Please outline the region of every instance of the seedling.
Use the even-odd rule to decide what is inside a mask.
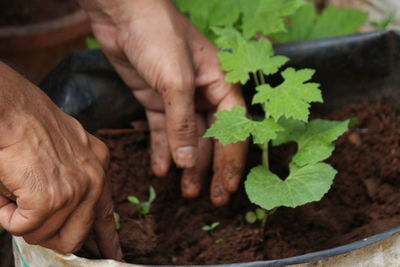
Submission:
[[[98,43],[96,39],[88,37],[86,39],[86,44],[88,49],[96,49],[100,48],[100,44]]]
[[[135,196],[129,196],[127,200],[134,204],[138,207],[138,211],[140,215],[146,215],[150,213],[152,203],[155,201],[156,197],[156,193],[153,187],[151,186],[150,185],[149,192],[149,197],[148,201],[144,202],[142,202]]]
[[[256,119],[248,118],[244,107],[235,106],[229,111],[221,111],[215,114],[217,120],[206,132],[205,137],[215,137],[224,145],[245,140],[250,137],[262,149],[262,164],[250,170],[245,183],[245,188],[250,201],[269,211],[281,206],[293,207],[320,200],[329,189],[336,173],[335,169],[323,161],[331,155],[334,149],[333,142],[348,129],[350,121],[337,122],[318,119],[308,122],[310,104],[314,102],[323,102],[322,95],[318,84],[310,81],[315,71],[310,69],[295,70],[294,68],[287,68],[280,72],[288,58],[281,56],[275,56],[272,45],[267,39],[253,40],[248,40],[233,28],[219,31],[220,35],[217,40],[229,47],[230,51],[225,50],[219,54],[221,65],[226,72],[226,82],[246,84],[250,79],[251,74],[256,85],[256,93],[252,100],[252,105],[260,105],[264,112],[263,119]],[[298,151],[293,157],[289,166],[290,174],[284,180],[269,170],[269,145],[277,146],[289,142],[296,142],[298,146]],[[274,87],[270,86],[267,81],[268,75],[281,73],[284,82]]]
[[[117,231],[121,229],[120,219],[120,215],[116,212],[114,212],[113,215],[114,216],[115,228]]]
[[[220,225],[220,223],[218,222],[213,222],[212,224],[208,225],[204,225],[202,228],[203,231],[210,232],[212,231]]]
[[[254,211],[248,211],[245,216],[246,222],[249,222],[247,223],[252,224],[256,222],[257,221],[262,221],[266,219],[267,217],[267,213],[264,209],[258,208]]]
[[[385,16],[381,21],[371,21],[371,25],[377,29],[382,30],[384,30],[388,28],[394,21],[396,17],[396,13],[395,12],[391,12]]]

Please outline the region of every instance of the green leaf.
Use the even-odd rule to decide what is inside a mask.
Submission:
[[[155,189],[151,186],[150,185],[149,192],[149,198],[148,202],[150,203],[154,202],[154,201],[156,198],[156,193]]]
[[[279,145],[290,141],[294,141],[298,143],[298,151],[294,156],[292,162],[298,166],[302,166],[319,162],[329,158],[334,149],[333,141],[334,141],[344,133],[347,131],[352,120],[340,121],[333,121],[316,119],[306,125],[293,120],[280,120],[279,124],[285,129],[278,133],[278,137],[273,141],[273,145]]]
[[[244,107],[236,106],[230,111],[220,111],[215,114],[217,120],[207,131],[204,137],[216,137],[222,144],[226,144],[243,141],[252,134],[254,138],[254,142],[261,144],[273,139],[277,136],[276,132],[282,129],[281,127],[271,119],[265,119],[261,121],[254,121],[245,117],[246,111]]]
[[[174,2],[181,11],[182,12],[188,15],[193,24],[201,31],[208,36],[210,36],[211,28],[217,26],[222,26],[226,27],[234,25],[239,18],[241,13],[240,6],[241,0],[226,0],[222,1],[218,0],[189,0],[175,0]]]
[[[307,40],[331,37],[354,33],[356,33],[358,28],[365,22],[368,16],[367,13],[352,9],[339,9],[333,6],[326,8],[321,15],[318,16],[316,12],[314,3],[307,3],[307,4],[298,9],[291,17],[290,15],[287,25],[287,31],[272,35],[274,39],[280,42],[290,42]]]
[[[100,44],[98,43],[96,39],[88,37],[87,39],[86,37],[86,44],[89,49],[96,49],[100,48]]]
[[[130,196],[126,199],[129,199],[127,200],[134,204],[139,205],[141,203],[139,199],[137,197],[133,196]]]
[[[377,29],[382,30],[384,30],[388,28],[394,21],[396,17],[396,13],[395,12],[391,12],[385,16],[382,20],[378,21],[371,21],[370,24]]]
[[[234,83],[238,82],[245,84],[249,79],[249,73],[254,73],[261,69],[265,75],[276,73],[282,65],[283,66],[288,60],[288,58],[281,56],[273,56],[274,52],[273,51],[272,45],[267,39],[260,39],[258,42],[254,41],[244,41],[243,39],[238,41],[235,51],[229,52],[223,52],[218,55],[221,63],[222,69],[227,72],[226,81]]]
[[[143,215],[149,214],[151,209],[151,203],[149,202],[144,202],[140,204],[139,207],[139,213]]]
[[[240,32],[238,31],[233,27],[213,27],[212,30],[216,36],[215,40],[214,41],[217,47],[223,49],[228,49],[232,50],[228,52],[230,52],[235,51],[241,42],[245,42]]]
[[[258,33],[263,33],[264,35],[268,35],[274,33],[284,31],[286,29],[284,21],[284,17],[292,14],[300,7],[305,3],[303,0],[250,0],[242,2],[243,16],[243,22],[242,27],[243,33],[246,39],[252,38]]]
[[[292,168],[288,177],[283,182],[279,177],[262,166],[255,167],[250,172],[245,183],[245,188],[251,202],[256,204],[265,209],[270,210],[277,207],[283,206],[292,208],[314,201],[319,201],[329,189],[337,172],[336,170],[326,163],[317,163],[298,168]]]
[[[245,219],[247,223],[252,224],[256,222],[257,218],[256,213],[252,211],[248,211],[245,216]]]
[[[258,208],[254,211],[256,212],[256,216],[258,220],[262,220],[266,218],[267,216],[267,214],[265,210],[260,208]]]
[[[120,230],[121,226],[120,221],[120,215],[118,213],[114,212],[113,215],[115,224],[115,228],[117,231]]]
[[[359,27],[368,19],[368,13],[353,9],[339,9],[334,6],[329,6],[331,7],[326,8],[321,15],[317,20],[308,38],[309,39],[315,39],[322,38],[331,37],[349,34],[357,32],[358,27]]]
[[[254,97],[253,104],[262,103],[266,103],[266,111],[277,121],[283,116],[286,118],[292,118],[307,122],[309,114],[310,103],[315,102],[323,102],[321,93],[319,89],[319,84],[315,83],[305,83],[310,80],[314,73],[314,70],[308,69],[304,69],[297,71],[292,68],[289,68],[282,72],[284,82],[277,87],[273,88],[266,84],[256,87],[257,93]]]
[[[308,3],[296,10],[295,14],[290,17],[290,22],[287,26],[287,31],[275,34],[273,36],[274,39],[280,42],[292,42],[297,41],[308,40],[311,32],[314,26],[317,15],[314,3]]]

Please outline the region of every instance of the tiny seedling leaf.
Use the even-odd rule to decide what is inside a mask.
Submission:
[[[283,83],[274,88],[267,84],[256,87],[257,93],[254,97],[253,104],[263,103],[267,103],[266,110],[277,122],[281,117],[297,119],[303,121],[308,121],[310,102],[322,102],[322,96],[319,88],[319,84],[308,82],[312,77],[314,73],[314,70],[308,69],[296,70],[292,68],[288,68],[282,72],[282,76],[284,79]]]
[[[252,224],[256,222],[257,218],[257,217],[256,213],[252,211],[248,211],[245,216],[245,219],[247,223]]]
[[[305,167],[292,167],[289,175],[284,181],[263,166],[258,166],[252,169],[249,174],[245,183],[245,188],[251,202],[256,204],[265,209],[269,210],[280,206],[291,207],[296,207],[314,201],[319,201],[329,189],[336,174],[336,169],[325,163],[319,163],[303,166]]]
[[[98,43],[96,39],[88,37],[87,39],[86,37],[86,44],[89,49],[96,49],[100,48],[100,44]]]
[[[115,228],[117,231],[121,229],[120,219],[120,215],[118,213],[114,212],[113,215],[115,223]]]
[[[141,203],[139,199],[137,197],[133,196],[129,196],[128,198],[128,202],[129,201],[134,204],[139,205]]]
[[[260,220],[262,220],[266,218],[267,216],[267,214],[265,210],[260,208],[257,208],[255,211],[257,219]]]
[[[208,225],[204,225],[202,228],[202,230],[207,231],[211,231],[213,230],[221,224],[218,222],[213,222],[212,224]]]
[[[222,144],[226,144],[243,141],[252,134],[254,138],[254,142],[261,144],[276,137],[277,136],[276,132],[283,129],[271,119],[265,119],[261,121],[253,121],[245,116],[246,111],[244,107],[236,106],[230,111],[221,111],[215,114],[217,121],[206,131],[205,137],[216,137]]]
[[[245,84],[250,78],[249,73],[255,73],[260,70],[266,75],[272,74],[278,71],[278,69],[288,61],[288,58],[281,56],[274,56],[274,54],[271,42],[263,38],[258,41],[246,41],[236,36],[235,38],[239,38],[236,44],[234,45],[236,49],[231,52],[222,52],[218,55],[223,70],[227,71],[226,78],[227,82],[237,83],[238,82]]]
[[[148,202],[153,203],[156,198],[156,193],[155,189],[151,186],[150,185],[149,192],[149,198]]]

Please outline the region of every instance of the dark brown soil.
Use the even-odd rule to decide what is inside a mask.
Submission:
[[[41,22],[46,21],[65,15],[69,14],[78,9],[78,5],[76,0],[4,0],[0,2],[0,26],[22,25]]]
[[[351,117],[357,117],[359,121],[358,125],[337,141],[337,147],[330,161],[339,172],[332,188],[322,201],[297,208],[279,208],[268,222],[265,229],[261,229],[259,224],[248,224],[239,218],[247,211],[254,209],[241,189],[233,198],[228,207],[215,208],[209,202],[207,189],[198,200],[186,200],[181,197],[179,187],[179,170],[173,169],[166,178],[157,178],[153,176],[149,167],[149,158],[148,139],[144,133],[111,135],[101,136],[111,149],[112,160],[109,176],[112,182],[117,212],[122,216],[120,233],[125,259],[129,262],[141,264],[218,264],[282,258],[330,248],[364,238],[391,228],[400,225],[400,138],[399,130],[400,118],[391,108],[381,104],[362,104],[346,108],[324,117],[341,120]],[[150,215],[140,219],[134,206],[125,199],[132,194],[143,200],[148,199],[148,191],[150,184],[156,189],[158,196]],[[213,232],[204,232],[201,227],[216,221],[221,223]]]

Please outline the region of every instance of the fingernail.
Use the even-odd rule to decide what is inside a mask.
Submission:
[[[176,149],[176,163],[178,167],[185,168],[190,168],[195,166],[197,159],[197,150],[195,147],[191,146],[183,146],[185,147],[180,147]]]

